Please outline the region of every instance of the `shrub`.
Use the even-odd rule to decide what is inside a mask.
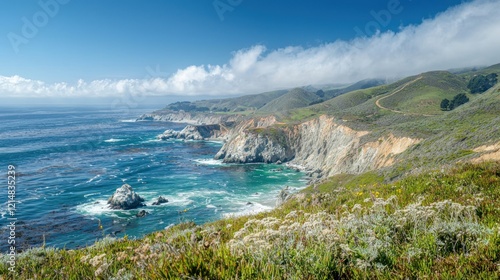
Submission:
[[[492,87],[497,83],[497,78],[499,76],[495,73],[491,73],[493,74],[485,75],[478,75],[472,78],[469,82],[468,86],[467,86],[470,90],[472,94],[478,93],[482,93],[486,91]]]

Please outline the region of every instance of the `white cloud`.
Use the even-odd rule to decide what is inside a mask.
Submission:
[[[108,96],[128,94],[149,94],[153,95],[174,94],[183,95],[256,93],[268,90],[312,84],[352,82],[367,78],[393,78],[416,74],[426,71],[500,63],[500,18],[497,13],[500,9],[500,1],[490,0],[476,0],[450,9],[416,26],[409,26],[402,28],[397,32],[386,32],[377,34],[371,37],[357,38],[351,41],[338,41],[309,48],[291,46],[280,49],[267,51],[264,46],[258,45],[235,52],[228,63],[221,65],[195,65],[180,69],[168,78],[109,80],[98,80],[87,82],[80,80],[76,84],[60,83],[49,84],[16,76],[8,77],[0,76],[0,96]]]

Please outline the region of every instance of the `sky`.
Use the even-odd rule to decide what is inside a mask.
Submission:
[[[15,0],[0,3],[0,102],[25,98],[32,100],[54,100],[89,99],[148,96],[192,99],[201,96],[223,96],[249,94],[308,85],[350,83],[369,78],[393,79],[429,71],[500,63],[500,18],[498,14],[500,4],[499,0],[443,1],[394,0],[314,0],[308,1],[274,0],[152,0],[148,1],[130,0]]]

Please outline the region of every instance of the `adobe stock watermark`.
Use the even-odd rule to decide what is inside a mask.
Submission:
[[[371,36],[375,34],[384,27],[388,26],[392,20],[393,16],[400,14],[404,9],[399,0],[390,0],[387,4],[387,8],[377,12],[373,10],[370,13],[374,20],[368,22],[364,27],[364,30],[356,26],[354,30],[357,36],[363,37],[367,36],[367,37]]]
[[[9,232],[8,237],[7,243],[9,244],[9,249],[7,254],[9,267],[8,269],[10,274],[15,274],[16,264],[16,221],[17,223],[16,213],[17,209],[16,208],[16,167],[13,165],[8,165],[7,170],[7,178],[8,176],[7,184],[8,191],[7,214],[7,220],[9,223],[7,226],[7,231]]]
[[[233,12],[236,7],[240,5],[243,1],[244,0],[214,0],[213,2],[213,6],[220,20],[220,21],[224,21],[224,14],[227,12]]]
[[[16,55],[20,51],[19,47],[22,45],[25,45],[38,34],[39,30],[44,27],[49,23],[50,19],[55,17],[59,12],[61,6],[66,4],[71,0],[41,0],[37,2],[41,9],[34,13],[30,18],[26,17],[21,17],[22,25],[20,32],[21,33],[9,32],[7,36]]]

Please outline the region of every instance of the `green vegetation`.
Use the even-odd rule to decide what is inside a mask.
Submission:
[[[316,93],[309,92],[301,88],[296,88],[281,96],[271,101],[264,106],[259,109],[258,112],[272,113],[276,113],[290,110],[296,108],[306,107],[310,104],[314,102],[322,100]]]
[[[447,99],[443,99],[440,105],[442,111],[450,111],[470,101],[469,100],[469,99],[465,93],[461,93],[461,94],[456,95],[451,101]]]
[[[251,95],[240,96],[242,97],[219,99],[205,100],[190,102],[186,101],[173,103],[155,113],[163,113],[184,111],[188,112],[199,113],[234,114],[247,116],[268,114],[272,113],[277,114],[297,108],[306,107],[311,105],[318,104],[330,99],[355,90],[368,88],[383,84],[383,81],[378,79],[367,79],[348,86],[332,89],[318,90],[312,87],[297,88],[289,90],[280,90]]]
[[[177,111],[182,110],[190,112],[204,111],[206,107],[210,111],[216,113],[220,112],[225,113],[229,112],[238,113],[245,111],[254,111],[260,108],[269,102],[287,93],[287,90],[279,90],[264,93],[233,98],[219,99],[195,101],[196,102],[179,102],[168,105],[164,110]]]
[[[451,99],[458,94],[466,91],[465,83],[457,76],[447,72],[431,72],[422,74],[423,78],[410,85],[402,91],[388,98],[381,100],[380,105],[384,106],[384,107],[408,113],[433,115],[436,114],[440,114],[439,106],[441,101],[444,99]]]
[[[273,211],[252,216],[230,218],[199,226],[189,222],[134,240],[126,238],[116,239],[107,238],[90,247],[77,250],[56,250],[48,248],[33,249],[18,255],[16,279],[274,279],[491,279],[497,279],[500,255],[500,163],[492,162],[478,165],[463,164],[444,173],[436,171],[408,177],[393,183],[382,183],[383,174],[374,173],[357,176],[338,175],[315,188],[311,186],[308,190]],[[8,277],[6,256],[1,256],[0,273]]]
[[[341,95],[345,93],[351,92],[357,90],[370,88],[385,84],[385,80],[375,79],[366,79],[353,84],[346,87],[337,88],[333,89],[328,89],[323,90],[324,96],[320,96],[324,100],[328,100]]]
[[[190,102],[186,101],[182,101],[184,102],[179,102],[173,103],[168,106],[168,108],[174,111],[182,111],[180,110],[186,111],[205,112],[209,111],[210,109],[207,107],[198,107]]]
[[[472,78],[467,86],[472,94],[478,93],[482,93],[486,91],[495,85],[497,82],[498,75],[496,73],[492,73],[488,75],[478,75]]]
[[[407,162],[412,164],[405,169],[409,171],[421,168],[437,168],[443,165],[452,164],[451,160],[460,160],[465,161],[470,159],[472,155],[469,153],[462,153],[459,151],[470,151],[482,145],[496,143],[500,140],[500,131],[497,126],[500,121],[499,109],[500,107],[500,96],[496,91],[500,86],[498,85],[481,95],[472,97],[470,102],[440,116],[425,118],[419,118],[413,121],[401,122],[390,126],[390,131],[394,132],[398,131],[402,135],[423,139],[424,140],[399,156],[399,162],[404,166]]]

